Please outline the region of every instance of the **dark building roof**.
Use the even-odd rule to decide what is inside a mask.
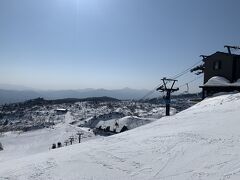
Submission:
[[[205,62],[214,57],[215,56],[225,56],[232,57],[236,57],[240,58],[240,55],[238,54],[232,54],[231,52],[231,54],[223,52],[218,51],[210,55],[208,55],[205,59],[204,57],[203,62]]]

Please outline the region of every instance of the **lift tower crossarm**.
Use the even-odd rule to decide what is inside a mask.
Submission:
[[[156,90],[162,92],[166,92],[165,102],[166,106],[166,116],[169,116],[170,114],[170,107],[171,97],[171,93],[179,90],[179,88],[173,88],[174,85],[177,80],[173,79],[170,79],[164,78],[160,80],[164,81],[163,82],[163,85],[157,88]],[[172,82],[171,86],[170,87],[170,88],[167,87],[167,83],[169,83]]]

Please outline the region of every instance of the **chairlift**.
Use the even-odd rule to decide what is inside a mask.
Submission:
[[[187,94],[189,93],[189,86],[187,82],[186,84],[187,90],[182,93]]]

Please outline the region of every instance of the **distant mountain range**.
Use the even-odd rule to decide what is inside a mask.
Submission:
[[[122,100],[131,99],[139,99],[141,98],[149,92],[149,90],[143,89],[140,90],[127,88],[121,89],[112,90],[102,89],[91,89],[69,90],[51,90],[43,91],[28,89],[24,87],[14,88],[14,86],[5,86],[5,88],[3,88],[4,87],[0,85],[0,104],[11,103],[19,102],[23,101],[40,97],[46,99],[53,99],[74,98],[81,98],[96,97],[100,97],[105,96],[115,98]]]

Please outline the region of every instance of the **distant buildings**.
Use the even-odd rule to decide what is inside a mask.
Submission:
[[[55,112],[59,115],[67,113],[69,111],[67,109],[59,108],[60,109],[56,109]]]

